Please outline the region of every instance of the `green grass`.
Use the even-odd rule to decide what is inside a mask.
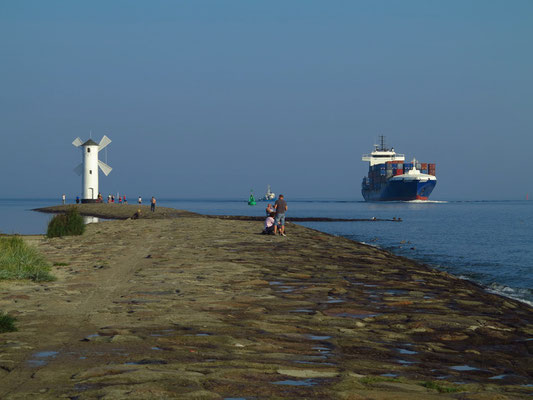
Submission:
[[[452,393],[459,392],[462,390],[459,388],[450,386],[446,386],[440,383],[441,382],[430,381],[426,381],[421,383],[421,386],[438,391],[440,393]]]
[[[24,242],[22,238],[15,236],[10,237],[0,237],[0,280],[13,279],[29,279],[38,282],[47,281],[51,281],[55,279],[50,273],[50,264],[36,250],[30,247]]]
[[[54,261],[53,266],[67,266],[70,264],[63,262],[55,262]]]
[[[0,313],[0,333],[17,331],[17,329],[14,324],[16,320],[15,318],[1,312]]]
[[[47,237],[51,238],[64,236],[71,235],[80,235],[84,233],[85,229],[85,225],[82,216],[78,212],[77,207],[71,207],[66,214],[59,214],[53,217],[49,223],[47,231]]]

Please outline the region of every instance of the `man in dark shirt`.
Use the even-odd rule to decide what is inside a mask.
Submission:
[[[284,195],[280,194],[278,199],[275,203],[274,207],[276,211],[274,229],[274,234],[277,234],[277,228],[279,224],[280,234],[286,236],[284,231],[285,219],[285,213],[288,208],[285,200],[284,199]]]

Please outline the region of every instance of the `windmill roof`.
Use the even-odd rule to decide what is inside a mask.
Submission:
[[[84,144],[83,142],[82,146],[98,146],[98,143],[95,142],[91,139],[87,140]]]

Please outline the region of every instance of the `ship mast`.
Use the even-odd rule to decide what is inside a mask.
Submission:
[[[379,137],[380,141],[380,146],[379,150],[382,151],[387,151],[386,147],[385,146],[385,137],[384,135],[380,135]]]

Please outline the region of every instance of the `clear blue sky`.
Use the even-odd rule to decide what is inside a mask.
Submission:
[[[72,170],[81,161],[81,153],[70,144],[75,137],[99,139],[104,133],[114,141],[108,147],[107,162],[115,169],[108,177],[100,176],[101,193],[186,198],[246,198],[251,187],[261,194],[269,183],[275,192],[283,192],[287,198],[332,198],[362,200],[359,183],[368,169],[360,155],[369,152],[381,133],[396,150],[422,162],[436,162],[438,182],[432,199],[520,199],[533,194],[533,1],[448,0],[346,1],[159,1],[40,1],[0,0],[0,165],[2,169],[0,197],[55,197],[64,192],[70,197],[80,193],[81,180]]]

